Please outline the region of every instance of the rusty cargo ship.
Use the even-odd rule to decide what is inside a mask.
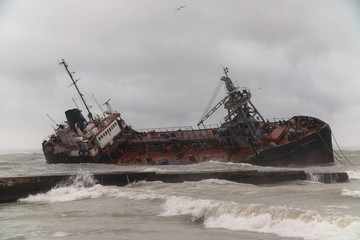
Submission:
[[[94,115],[88,107],[66,62],[63,59],[61,63],[68,73],[88,112],[87,120],[78,108],[72,109],[65,112],[67,121],[54,127],[54,133],[43,141],[42,146],[47,163],[100,163],[157,165],[164,164],[193,164],[211,160],[225,162],[246,163],[264,166],[303,166],[329,164],[334,162],[332,143],[332,133],[329,125],[323,121],[314,117],[298,115],[288,119],[269,121],[264,119],[251,101],[251,94],[248,89],[236,87],[228,75],[228,69],[224,68],[225,75],[220,80],[226,86],[226,96],[201,118],[196,128],[190,127],[163,128],[140,130],[135,130],[122,119],[120,114],[112,109],[109,102],[105,102],[107,109],[102,116]],[[227,110],[227,114],[221,123],[217,125],[205,125],[204,122],[218,109],[223,106]]]

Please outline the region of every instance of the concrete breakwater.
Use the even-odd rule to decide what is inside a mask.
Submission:
[[[335,183],[348,181],[348,176],[346,172],[330,173],[307,173],[303,171],[263,171],[252,170],[248,171],[212,171],[190,172],[165,173],[151,172],[114,172],[92,173],[93,178],[101,185],[107,185],[124,186],[132,182],[145,181],[161,181],[167,183],[178,183],[186,181],[199,181],[207,179],[219,179],[243,183],[260,185],[269,184],[274,184],[288,181],[299,180],[314,180],[324,183]],[[12,177],[0,178],[0,203],[17,201],[19,198],[23,198],[32,195],[45,192],[69,180],[74,175],[66,174],[60,174],[56,175],[44,175],[38,176]]]

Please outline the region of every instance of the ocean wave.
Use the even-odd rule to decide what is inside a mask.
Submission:
[[[45,193],[40,193],[35,195],[31,195],[25,198],[22,198],[17,201],[22,202],[64,202],[81,200],[88,199],[94,199],[103,197],[126,198],[132,200],[143,200],[148,199],[152,200],[157,199],[164,199],[165,195],[155,193],[151,191],[144,189],[134,189],[134,185],[139,184],[143,182],[130,184],[126,187],[108,186],[99,185],[90,172],[86,171],[79,171],[79,173],[75,176],[66,181],[59,184],[57,186]]]
[[[303,210],[280,206],[266,206],[253,204],[249,205],[245,205],[234,202],[228,202],[212,200],[196,199],[188,197],[180,197],[172,196],[167,199],[163,206],[163,212],[159,215],[166,216],[187,215],[191,216],[193,221],[198,220],[202,220],[206,228],[221,228],[234,231],[248,231],[264,233],[271,233],[283,237],[291,237],[307,239],[360,239],[360,217],[345,216],[330,214],[325,215],[315,211],[309,210]]]
[[[7,153],[0,154],[0,159],[33,159],[44,158],[44,157],[43,153],[36,151],[38,152],[25,152]]]
[[[237,183],[227,180],[219,179],[212,178],[208,179],[205,179],[200,181],[200,183],[208,183],[213,184],[224,185],[233,184],[237,184]]]
[[[91,187],[84,187],[73,185],[65,187],[60,187],[54,188],[49,191],[48,192],[29,196],[18,200],[20,202],[64,202],[81,200],[88,199],[95,199],[105,197],[121,198],[125,198],[131,200],[151,200],[164,199],[165,197],[164,195],[146,191],[123,188],[115,186],[105,186],[98,184]]]
[[[332,239],[360,239],[360,217],[336,214],[337,213],[324,213],[316,211],[284,206],[269,206],[257,204],[243,204],[238,202],[218,200],[202,199],[176,195],[168,189],[159,189],[153,190],[146,184],[155,184],[146,182],[134,183],[124,187],[112,186],[102,186],[95,181],[90,173],[82,171],[67,182],[60,184],[46,193],[32,195],[26,198],[20,199],[21,202],[63,202],[106,197],[121,198],[137,201],[144,200],[159,200],[162,204],[159,216],[168,217],[181,215],[188,216],[194,221],[199,221],[203,223],[205,228],[220,228],[235,231],[246,231],[275,234],[282,237],[290,237],[306,239]],[[206,180],[215,182],[222,185],[224,181],[212,180]],[[342,194],[349,194],[349,190],[343,189]]]
[[[344,188],[343,190],[342,188],[341,195],[341,196],[346,197],[360,198],[360,189],[348,189]]]
[[[61,232],[63,231],[59,231],[54,233],[50,236],[57,238],[55,237],[66,237],[70,235],[71,235],[71,233]]]
[[[360,170],[349,170],[351,171],[347,171],[347,173],[349,177],[349,179],[360,179]]]

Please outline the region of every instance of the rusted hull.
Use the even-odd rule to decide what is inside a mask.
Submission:
[[[236,152],[229,147],[220,147],[206,148],[207,143],[203,143],[205,148],[176,149],[170,147],[161,151],[148,151],[144,152],[138,148],[131,148],[120,145],[109,154],[100,153],[95,158],[88,156],[71,157],[63,155],[45,155],[47,163],[108,163],[136,165],[159,165],[163,164],[180,165],[193,164],[212,160],[215,161],[226,162],[247,163],[255,165],[280,167],[285,166],[303,166],[327,164],[332,164],[334,161],[332,153],[331,129],[326,123],[324,127],[316,131],[311,134],[288,143],[278,146],[269,147],[260,152],[249,148],[243,148]]]
[[[139,154],[133,153],[114,160],[121,164],[143,164],[147,165],[158,164],[189,164],[198,163],[211,160],[223,162],[228,162],[247,163],[255,165],[280,167],[285,166],[304,166],[328,164],[332,164],[334,161],[332,153],[331,130],[327,124],[324,128],[319,131],[298,140],[279,146],[266,149],[257,155],[249,149],[241,149],[237,152],[233,153],[231,149],[221,148],[223,149],[210,149],[199,151],[192,150],[182,153],[172,151],[163,153],[155,152],[150,152],[146,154]],[[165,158],[167,162],[163,162]],[[255,155],[252,157],[248,156]]]
[[[334,163],[332,144],[332,138],[330,126],[326,124],[322,129],[309,135],[287,144],[281,146],[268,149],[264,151],[258,156],[253,159],[248,161],[248,163],[264,166],[305,166],[326,164],[330,164]]]

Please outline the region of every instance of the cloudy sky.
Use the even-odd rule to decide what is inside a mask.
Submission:
[[[253,95],[252,101],[265,118],[291,117],[299,114],[317,117],[329,123],[340,146],[345,149],[360,148],[360,7],[355,0],[193,0],[109,0],[105,1],[87,0],[22,0],[0,0],[0,150],[39,149],[44,138],[53,132],[51,122],[46,113],[59,123],[65,120],[65,110],[76,107],[72,99],[80,105],[79,99],[69,84],[69,78],[64,68],[57,64],[63,57],[79,80],[79,86],[88,98],[94,112],[100,112],[88,96],[94,95],[100,104],[111,98],[112,107],[121,113],[123,118],[136,129],[153,127],[196,126],[222,75],[222,65],[230,68],[230,77],[242,87],[248,87]],[[207,121],[211,123],[220,122],[223,111]],[[219,98],[226,94],[222,88]],[[174,9],[186,5],[178,11]]]

